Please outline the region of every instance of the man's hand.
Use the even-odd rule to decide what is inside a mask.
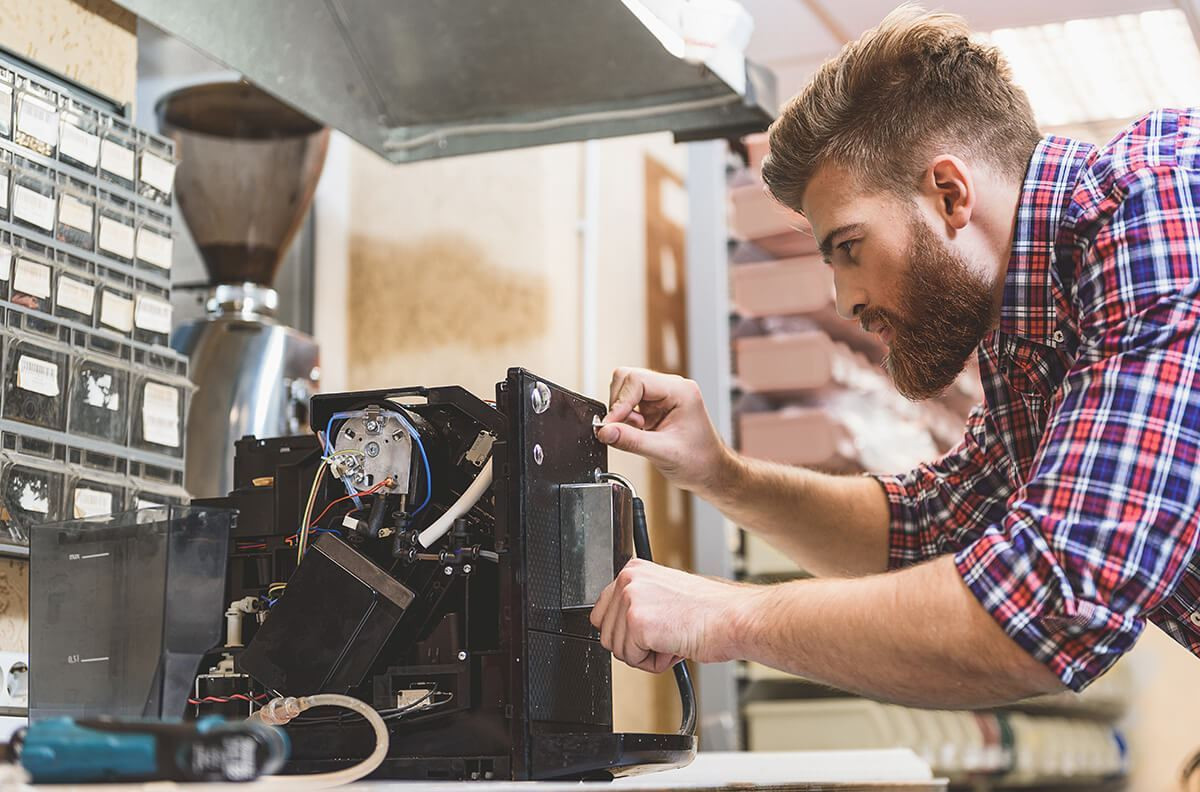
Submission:
[[[619,659],[634,667],[655,673],[663,672],[685,657],[701,662],[720,662],[736,657],[735,636],[741,613],[757,589],[728,581],[698,576],[638,559],[632,559],[602,593],[591,614],[591,623],[600,630],[601,644]]]
[[[669,481],[682,488],[704,496],[710,494],[724,472],[730,468],[734,455],[722,441],[708,415],[699,388],[695,382],[676,376],[635,368],[618,368],[614,373],[610,389],[610,410],[597,434],[599,440],[616,448],[646,457]]]
[[[767,586],[743,584],[697,576],[634,559],[601,595],[591,615],[591,623],[601,630],[601,644],[626,663],[657,674],[686,657],[705,663],[747,658],[840,689],[884,701],[924,707],[967,708],[992,707],[1032,695],[1065,689],[1059,679],[1009,638],[964,585],[950,556],[900,571],[851,579],[805,580]]]

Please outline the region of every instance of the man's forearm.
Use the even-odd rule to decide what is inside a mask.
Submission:
[[[859,476],[835,476],[748,458],[730,452],[722,473],[702,495],[738,525],[762,537],[800,564],[803,569],[818,575],[860,575],[885,571],[887,564],[887,548],[890,514],[886,496],[876,480]]]
[[[782,669],[834,687],[881,700],[928,707],[968,708],[992,706],[1037,694],[1065,689],[1057,677],[1008,638],[965,586],[949,556],[904,570],[861,578],[798,581],[746,591],[730,624],[733,655]]]

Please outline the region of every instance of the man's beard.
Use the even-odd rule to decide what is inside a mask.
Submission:
[[[878,308],[869,307],[859,315],[863,327],[875,329],[884,322],[892,329],[890,350],[883,363],[898,391],[908,399],[918,401],[939,395],[952,384],[993,324],[994,310],[990,285],[970,269],[963,257],[943,244],[920,218],[914,217],[910,223],[912,239],[907,255],[909,268],[899,290],[900,317]]]

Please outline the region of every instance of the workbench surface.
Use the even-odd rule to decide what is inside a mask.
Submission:
[[[767,789],[779,792],[807,792],[811,790],[886,790],[890,792],[940,792],[948,787],[946,782],[933,777],[927,765],[908,749],[884,750],[759,753],[735,752],[701,752],[692,765],[680,769],[623,778],[610,782],[434,782],[369,781],[350,785],[355,792],[412,792],[418,789],[433,789],[440,792],[632,792],[638,790],[687,790],[691,792],[725,790]],[[159,783],[142,785],[94,785],[83,788],[88,792],[127,792],[169,789],[172,785]],[[246,785],[190,785],[178,787],[189,792],[246,789]],[[27,790],[64,790],[66,786],[27,786]],[[304,785],[298,778],[295,786],[279,784],[277,789],[304,790]]]

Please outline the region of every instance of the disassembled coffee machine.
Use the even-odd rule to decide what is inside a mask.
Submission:
[[[234,469],[234,491],[196,504],[238,509],[228,561],[225,647],[207,657],[188,704],[190,715],[245,716],[272,697],[346,693],[373,707],[388,725],[389,750],[375,777],[421,779],[505,779],[600,778],[686,764],[695,756],[695,708],[685,664],[676,666],[685,721],[677,734],[613,733],[611,659],[589,621],[591,606],[638,546],[639,555],[649,555],[643,508],[626,481],[606,471],[606,447],[595,439],[592,426],[606,408],[521,369],[511,369],[489,403],[456,386],[317,395],[311,402],[312,435],[238,441]],[[356,764],[373,749],[371,730],[361,718],[316,712],[295,717],[286,728],[293,748],[285,772],[320,772]]]

